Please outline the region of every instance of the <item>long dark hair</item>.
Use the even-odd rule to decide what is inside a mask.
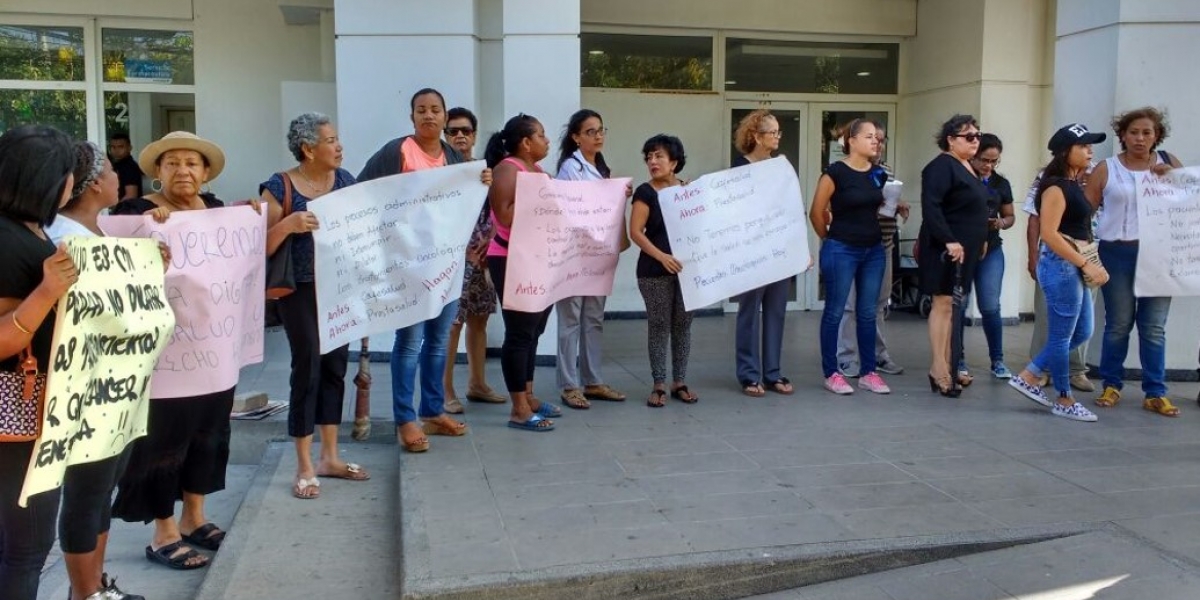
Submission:
[[[509,119],[502,130],[493,134],[489,139],[486,146],[484,158],[488,167],[493,168],[509,155],[515,153],[521,141],[536,134],[536,127],[539,122],[535,117],[522,113]]]
[[[564,162],[572,157],[575,151],[579,149],[578,143],[574,140],[573,136],[582,134],[581,130],[585,121],[593,117],[600,121],[603,127],[603,117],[597,112],[590,109],[581,109],[573,114],[570,118],[560,144],[560,155],[555,169],[561,170]],[[595,158],[595,166],[602,176],[606,178],[610,177],[611,172],[601,152],[597,152]]]
[[[12,219],[37,223],[42,226],[50,225],[57,214],[69,176],[75,167],[76,157],[71,138],[61,131],[52,127],[40,125],[27,125],[14,128],[0,135],[0,213]]]
[[[1041,197],[1045,190],[1060,182],[1072,180],[1070,176],[1068,157],[1074,146],[1070,146],[1061,150],[1055,151],[1052,158],[1043,169],[1038,182],[1035,204],[1040,211]]]

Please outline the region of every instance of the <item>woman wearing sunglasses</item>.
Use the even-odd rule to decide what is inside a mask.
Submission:
[[[981,137],[976,120],[971,115],[954,115],[942,125],[936,137],[937,146],[943,151],[928,163],[922,171],[921,195],[922,201],[922,223],[918,240],[918,259],[922,292],[933,297],[933,303],[928,322],[932,353],[932,363],[929,373],[930,389],[948,397],[959,396],[959,388],[971,384],[970,376],[960,376],[956,387],[952,380],[951,361],[957,362],[960,357],[951,357],[952,309],[952,293],[961,265],[961,282],[971,282],[988,235],[989,191],[979,178],[970,161],[977,153]]]

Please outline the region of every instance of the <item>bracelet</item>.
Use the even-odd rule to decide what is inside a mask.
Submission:
[[[33,332],[25,328],[18,320],[16,314],[15,308],[11,314],[12,321],[15,327],[20,331],[28,335],[33,335]]]

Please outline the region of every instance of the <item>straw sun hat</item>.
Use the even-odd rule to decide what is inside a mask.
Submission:
[[[206,158],[209,166],[209,173],[208,182],[216,179],[222,171],[225,165],[225,156],[221,148],[214,143],[189,132],[183,131],[175,131],[165,135],[160,139],[146,146],[139,155],[138,164],[143,172],[149,175],[158,172],[156,163],[161,155],[171,150],[192,150],[198,152]]]

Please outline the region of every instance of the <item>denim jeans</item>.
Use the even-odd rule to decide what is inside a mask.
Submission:
[[[856,291],[855,319],[860,365],[860,374],[865,375],[875,371],[876,365],[876,305],[880,292],[885,265],[885,255],[882,243],[867,247],[853,246],[836,240],[826,239],[820,249],[820,267],[825,286],[825,303],[820,326],[820,341],[823,375],[826,379],[838,370],[837,351],[838,332],[846,301],[852,286]]]
[[[1105,324],[1099,371],[1104,386],[1123,389],[1124,363],[1128,353],[1130,332],[1136,323],[1139,339],[1139,354],[1142,371],[1142,389],[1146,396],[1165,396],[1167,392],[1165,381],[1165,327],[1171,303],[1171,297],[1134,297],[1134,286],[1138,249],[1137,244],[1100,241],[1099,246],[1100,258],[1111,278],[1101,289],[1105,303]]]
[[[458,309],[458,300],[446,305],[437,317],[397,330],[391,358],[392,390],[394,419],[397,426],[416,421],[413,398],[417,372],[419,367],[421,390],[419,416],[424,419],[442,415],[444,411],[444,398],[443,375],[447,358],[447,347],[450,328]]]
[[[973,293],[969,293],[963,306],[970,306],[970,295],[974,295],[982,320],[982,324],[989,350],[989,358],[991,363],[1003,361],[1003,324],[1000,312],[1000,300],[1002,284],[1005,268],[1005,257],[1001,246],[990,246],[988,252],[977,264],[974,276]]]
[[[1083,283],[1079,269],[1050,250],[1042,243],[1037,268],[1037,279],[1046,297],[1048,338],[1044,347],[1027,368],[1032,373],[1039,376],[1049,372],[1054,389],[1062,396],[1070,396],[1069,352],[1086,342],[1092,336],[1094,319],[1091,298]]]

